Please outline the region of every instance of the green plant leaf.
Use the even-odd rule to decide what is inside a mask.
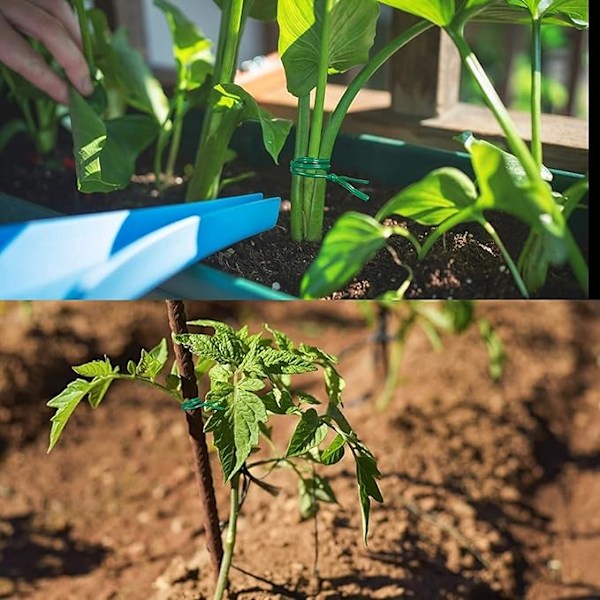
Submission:
[[[25,121],[22,119],[16,118],[8,121],[0,126],[0,152],[2,152],[14,137],[21,133],[27,133],[28,131]]]
[[[287,414],[298,413],[299,409],[294,404],[291,395],[289,391],[277,388],[275,388],[269,393],[264,395],[263,398],[264,403],[267,410],[274,414],[278,414],[283,415]]]
[[[500,210],[510,213],[524,221],[537,231],[548,233],[553,240],[554,251],[559,261],[566,257],[566,248],[561,238],[565,235],[566,223],[559,206],[554,200],[550,186],[543,182],[530,182],[515,165],[515,157],[488,142],[473,138],[465,145],[470,153],[480,192],[476,206],[481,210]]]
[[[63,430],[72,414],[80,402],[90,390],[91,383],[81,379],[78,379],[68,384],[67,388],[47,402],[47,406],[57,409],[51,420],[52,424],[51,429],[49,446],[47,452],[49,453],[55,446]]]
[[[346,440],[341,434],[337,434],[320,456],[320,461],[326,465],[331,465],[340,461],[343,457],[345,453],[345,446]]]
[[[578,29],[585,29],[589,27],[589,7],[588,0],[505,0],[506,5],[493,4],[482,13],[479,18],[488,21],[518,23],[530,23],[532,19],[542,19],[544,23],[574,27]]]
[[[149,351],[142,349],[140,359],[136,367],[136,374],[137,376],[154,380],[162,370],[168,359],[168,352],[166,340],[163,338],[160,343]]]
[[[311,408],[304,412],[290,440],[286,453],[286,457],[294,457],[304,454],[321,443],[325,438],[328,432],[328,426],[321,419],[315,410]]]
[[[478,195],[474,184],[463,172],[453,168],[442,168],[431,172],[420,181],[405,188],[386,203],[378,213],[376,219],[380,221],[393,214],[412,219],[421,224],[431,226],[439,224],[470,206],[474,206]]]
[[[260,124],[264,146],[276,164],[292,126],[292,122],[286,119],[276,118],[267,111],[259,106],[251,95],[246,92],[243,88],[235,84],[219,84],[213,90],[213,106],[216,111],[237,111],[239,122],[250,121],[256,121]]]
[[[367,63],[369,58],[369,53],[374,41],[379,10],[376,0],[333,0],[329,31],[323,32],[323,17],[327,4],[327,0],[279,0],[277,18],[280,29],[279,50],[286,73],[287,85],[289,92],[298,97],[304,96],[317,86],[320,63],[321,39],[323,35],[328,35],[328,48],[327,67],[330,73],[342,73],[357,65]]]
[[[271,374],[297,374],[309,372],[317,370],[317,367],[307,360],[299,353],[285,350],[281,350],[270,347],[263,347],[260,353],[260,359],[266,371]]]
[[[106,376],[118,372],[118,368],[113,368],[109,359],[105,357],[105,360],[96,360],[80,365],[72,367],[72,370],[79,375],[90,378]]]
[[[301,296],[305,299],[321,298],[342,287],[360,271],[364,264],[373,258],[378,251],[385,247],[388,239],[393,233],[392,229],[384,226],[368,215],[355,212],[347,212],[341,216],[325,237],[319,252],[317,256],[303,277],[300,289]]]
[[[247,348],[242,340],[232,328],[226,324],[210,320],[197,320],[189,323],[189,325],[208,327],[212,327],[215,331],[214,335],[196,334],[183,334],[174,336],[174,341],[185,346],[194,354],[204,359],[208,358],[220,363],[230,363],[237,366],[241,364],[247,352]]]
[[[316,473],[312,478],[300,478],[299,483],[299,506],[301,515],[303,519],[313,518],[318,513],[319,507],[318,502],[337,503],[335,495],[328,481]]]
[[[275,21],[277,17],[277,0],[254,0],[254,1],[250,10],[249,16],[256,19],[269,22]],[[215,4],[222,8],[223,0],[214,0]]]
[[[155,139],[157,127],[153,120],[144,115],[130,115],[104,123],[82,96],[71,87],[69,91],[70,106],[74,145],[74,152],[79,190],[84,193],[109,192],[127,187],[135,170],[135,164],[139,154]]]
[[[168,119],[170,110],[169,101],[159,81],[152,73],[140,53],[130,46],[125,30],[119,30],[114,34],[112,43],[118,63],[117,74],[121,85],[127,92],[127,101],[133,107],[153,117],[156,122],[162,126]]]
[[[213,70],[214,60],[211,50],[212,43],[191,20],[186,17],[178,7],[166,0],[154,0],[154,5],[161,10],[164,14],[171,32],[173,47],[173,53],[177,64],[178,80],[178,89],[190,91],[201,86]]]
[[[111,384],[115,380],[115,376],[108,376],[106,377],[96,378],[91,382],[88,394],[88,402],[93,409],[96,409],[100,404],[104,398]]]
[[[384,502],[376,480],[382,477],[377,467],[376,461],[370,452],[361,443],[355,456],[358,490],[361,512],[363,528],[363,535],[365,543],[367,543],[369,525],[370,509],[370,500],[371,498],[379,502]]]
[[[448,25],[451,23],[455,13],[455,0],[380,0],[381,3],[425,19],[441,27]]]
[[[217,403],[226,409],[214,412],[205,424],[205,431],[212,432],[226,482],[230,481],[243,465],[254,447],[258,444],[260,431],[259,423],[268,421],[265,405],[259,396],[239,386],[223,385],[207,394],[207,400]]]

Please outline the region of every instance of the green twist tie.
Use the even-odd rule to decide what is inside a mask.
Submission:
[[[354,187],[351,183],[365,184],[369,184],[369,180],[360,179],[346,176],[342,176],[328,172],[331,167],[331,162],[327,159],[307,157],[301,157],[295,159],[290,162],[290,170],[293,175],[304,177],[319,179],[325,179],[339,185],[355,196],[364,201],[368,201],[370,196]]]
[[[213,403],[209,401],[202,401],[197,397],[184,401],[181,405],[181,409],[185,411],[189,411],[204,407],[209,408],[215,410],[227,410],[223,406]]]

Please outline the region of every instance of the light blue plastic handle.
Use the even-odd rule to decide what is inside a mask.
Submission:
[[[0,299],[62,299],[73,298],[100,299],[136,299],[188,266],[219,250],[274,226],[279,212],[280,199],[263,199],[262,193],[219,200],[39,220],[0,226]]]

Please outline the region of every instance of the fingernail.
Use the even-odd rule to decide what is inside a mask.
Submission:
[[[93,91],[93,86],[89,76],[81,80],[81,82],[79,88],[80,92],[85,96],[91,95]]]

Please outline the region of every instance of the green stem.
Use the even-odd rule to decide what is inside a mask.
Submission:
[[[182,399],[180,395],[177,391],[170,389],[154,381],[147,379],[141,378],[135,375],[118,374],[113,377],[115,380],[132,381],[142,383],[147,385],[167,394],[178,401],[178,403],[182,404]]]
[[[570,229],[567,226],[565,233],[565,241],[566,241],[569,254],[569,262],[579,284],[587,297],[589,297],[589,272],[588,267],[579,247],[576,242]]]
[[[449,27],[446,29],[460,53],[463,63],[475,80],[481,91],[488,106],[493,113],[505,134],[508,144],[521,163],[529,179],[533,183],[543,184],[539,168],[525,143],[522,139],[513,121],[485,71],[463,37],[462,30]]]
[[[295,175],[292,176],[291,197],[291,233],[293,241],[303,241],[305,237],[306,227],[305,215],[303,209],[303,202],[305,178]],[[310,94],[298,98],[298,105],[296,134],[294,158],[307,156],[308,150],[310,131]]]
[[[196,157],[193,175],[189,183],[186,196],[186,200],[209,199],[217,197],[220,187],[220,179],[228,145],[235,129],[230,127],[227,131],[222,131],[221,123],[224,118],[224,113],[214,111],[210,104],[206,111]],[[224,0],[221,24],[213,85],[232,83],[235,75],[240,38],[244,27],[246,16],[244,9],[244,0]]]
[[[84,55],[91,71],[93,74],[95,70],[95,64],[92,40],[89,28],[86,10],[84,0],[74,0],[74,5],[77,15],[82,38]]]
[[[178,155],[181,142],[183,124],[185,113],[185,91],[181,90],[176,91],[175,104],[175,108],[173,120],[173,128],[168,158],[166,168],[166,177],[170,178],[174,175],[175,163]]]
[[[531,114],[532,140],[531,144],[533,156],[540,169],[543,163],[543,153],[541,131],[542,91],[542,51],[541,34],[542,22],[540,18],[535,18],[532,23],[532,77]]]
[[[473,211],[471,207],[468,207],[442,222],[425,240],[418,255],[418,259],[422,260],[440,237],[454,227],[460,224],[473,219]]]
[[[219,574],[213,598],[216,600],[222,600],[228,584],[228,576],[232,561],[234,551],[237,529],[237,520],[239,513],[239,472],[231,479],[230,506],[230,511],[227,532],[224,547],[224,552]]]
[[[478,220],[481,225],[492,238],[500,250],[515,281],[519,290],[523,297],[529,299],[530,295],[517,267],[504,244],[492,224],[483,217]]]
[[[336,139],[349,109],[358,94],[371,77],[398,51],[411,41],[434,25],[426,21],[421,21],[408,29],[381,49],[360,71],[347,88],[331,115],[323,136],[321,147],[321,157],[330,159],[332,154]]]
[[[322,136],[323,132],[325,99],[327,89],[330,27],[331,23],[331,14],[333,7],[333,0],[325,0],[322,22],[319,56],[318,78],[312,115],[308,152],[308,156],[315,158],[320,158]],[[309,179],[304,182],[303,205],[303,213],[306,220],[305,238],[310,241],[318,241],[322,238],[325,197],[326,180],[320,179]]]

